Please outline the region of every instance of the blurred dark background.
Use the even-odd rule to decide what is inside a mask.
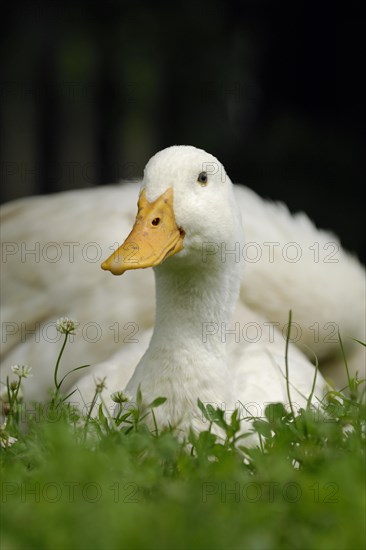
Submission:
[[[250,186],[263,196],[285,201],[292,211],[305,210],[320,227],[331,229],[339,235],[344,245],[365,259],[364,207],[359,193],[365,178],[363,122],[362,116],[365,93],[363,88],[364,58],[361,52],[365,22],[350,1],[338,8],[334,2],[279,2],[256,0],[239,2],[211,1],[158,2],[106,0],[102,1],[31,1],[8,3],[1,16],[0,139],[2,202],[25,196],[100,185],[141,176],[147,160],[157,151],[171,144],[190,144],[206,149],[222,161],[232,180]]]

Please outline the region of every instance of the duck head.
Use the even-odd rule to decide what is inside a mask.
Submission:
[[[166,259],[176,255],[182,260],[189,263],[189,258],[201,253],[205,243],[218,244],[225,242],[232,242],[237,234],[237,219],[238,214],[233,196],[232,185],[221,163],[209,153],[191,146],[173,146],[159,152],[150,159],[145,168],[143,181],[138,203],[138,213],[132,230],[124,242],[102,265],[102,269],[108,270],[115,275],[121,275],[127,270],[158,266]]]

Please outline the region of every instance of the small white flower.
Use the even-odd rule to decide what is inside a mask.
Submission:
[[[0,444],[2,448],[7,448],[11,446],[16,442],[17,442],[17,438],[11,436],[5,431],[6,427],[6,421],[4,424],[0,424]]]
[[[21,378],[25,378],[32,377],[33,375],[31,371],[32,371],[32,367],[30,367],[27,365],[17,365],[19,364],[11,366],[11,368],[12,372],[17,375]]]
[[[56,322],[56,327],[57,331],[63,334],[75,334],[75,331],[79,325],[80,324],[76,321],[66,317],[60,317]]]
[[[15,443],[18,441],[17,438],[10,435],[5,436],[5,435],[1,434],[1,445],[3,449],[7,449],[5,448],[10,447]]]
[[[4,432],[1,435],[1,447],[6,448],[11,446],[15,443],[17,442],[17,438],[7,435],[6,436]]]
[[[128,397],[124,395],[122,391],[119,391],[112,393],[111,396],[110,396],[113,402],[121,404],[128,401]]]

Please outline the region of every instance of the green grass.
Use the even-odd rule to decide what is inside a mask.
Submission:
[[[135,408],[115,420],[105,417],[101,408],[96,419],[91,415],[83,418],[64,402],[59,387],[48,405],[36,405],[27,413],[25,405],[12,399],[17,391],[15,383],[9,390],[10,408],[6,430],[19,441],[1,449],[1,500],[2,506],[1,549],[183,549],[187,548],[238,549],[363,549],[365,545],[365,405],[361,395],[364,384],[350,379],[351,392],[330,392],[317,411],[310,407],[297,413],[287,412],[281,404],[268,406],[265,418],[254,420],[254,429],[259,435],[260,445],[246,449],[246,439],[238,436],[239,424],[235,414],[228,421],[221,412],[199,403],[200,411],[207,419],[207,430],[197,435],[191,433],[186,441],[181,441],[172,430],[148,431],[143,418],[163,401],[158,399],[146,412],[138,398]],[[226,436],[219,440],[209,429],[214,423],[221,427]]]

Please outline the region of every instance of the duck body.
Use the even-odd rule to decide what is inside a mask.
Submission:
[[[248,188],[233,186],[218,160],[193,147],[166,150],[164,159],[157,154],[145,172],[143,185],[149,202],[154,201],[170,187],[174,189],[174,215],[186,232],[184,249],[152,269],[139,269],[125,274],[122,279],[107,276],[97,265],[101,257],[109,254],[120,234],[127,234],[133,222],[139,185],[135,183],[19,200],[2,207],[2,230],[4,243],[15,245],[3,258],[2,280],[3,360],[1,376],[4,381],[12,363],[26,363],[33,366],[34,376],[26,381],[24,392],[29,401],[44,399],[52,382],[53,368],[60,344],[50,327],[60,315],[74,317],[80,322],[80,332],[66,348],[62,364],[63,374],[72,367],[91,362],[90,372],[79,371],[70,377],[69,392],[75,383],[80,392],[72,397],[80,406],[91,401],[95,386],[94,378],[107,376],[106,402],[112,407],[109,393],[126,388],[132,397],[140,383],[147,402],[150,396],[164,395],[169,401],[155,412],[176,422],[184,416],[189,421],[197,410],[197,396],[202,402],[224,403],[228,410],[234,407],[238,397],[247,403],[256,402],[263,412],[263,403],[288,400],[283,382],[286,322],[291,308],[299,336],[290,347],[289,367],[294,400],[300,404],[311,388],[314,372],[312,364],[300,349],[316,354],[323,368],[329,366],[328,376],[343,386],[345,379],[342,363],[338,368],[339,346],[336,332],[364,340],[365,306],[364,269],[356,258],[344,251],[334,234],[316,229],[304,214],[291,216],[285,206],[265,201]],[[206,162],[217,168],[217,193],[210,194],[197,183],[197,171]],[[349,367],[355,371],[365,369],[363,349],[346,339]],[[314,258],[314,243],[329,255],[329,245],[337,246],[336,263]],[[291,241],[297,243],[303,253],[299,261],[289,261],[284,252]],[[245,258],[245,246],[252,243],[254,253],[259,247],[262,255],[256,262],[249,253]],[[46,247],[53,242],[63,252],[57,261],[52,260],[52,250]],[[154,271],[156,278],[157,311],[154,331]],[[322,379],[318,377],[317,396],[323,392]],[[72,257],[65,243],[76,243]],[[21,250],[37,250],[41,253],[22,255]],[[208,212],[212,212],[211,224],[207,224]],[[192,159],[198,159],[198,163],[189,168]],[[251,336],[250,326],[258,333]],[[271,256],[269,243],[273,243]]]

